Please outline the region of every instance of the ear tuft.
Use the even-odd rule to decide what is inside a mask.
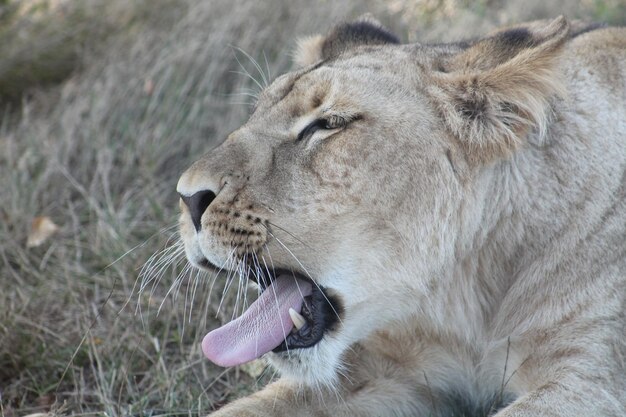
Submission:
[[[368,14],[361,17],[353,22],[341,24],[337,26],[326,36],[319,35],[303,39],[299,41],[294,55],[294,62],[299,66],[307,66],[319,61],[335,57],[352,48],[363,45],[399,44],[400,42],[398,38],[384,27],[381,23]]]
[[[565,94],[557,68],[561,48],[568,36],[569,24],[563,17],[559,17],[546,26],[538,29],[519,27],[503,31],[480,41],[449,59],[444,65],[444,71],[431,73],[433,83],[429,89],[449,129],[467,148],[470,159],[483,161],[508,155],[519,146],[533,129],[542,137],[546,132],[549,114],[548,110],[550,97]]]
[[[313,36],[302,38],[297,41],[297,45],[294,54],[294,62],[297,67],[305,67],[314,64],[322,59],[322,48],[324,41],[324,37],[320,35]]]

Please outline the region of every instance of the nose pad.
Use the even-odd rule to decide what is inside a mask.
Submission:
[[[179,194],[182,200],[189,209],[192,221],[197,232],[201,230],[201,218],[204,213],[213,200],[215,199],[216,195],[213,191],[207,190],[197,192],[190,196],[186,196]]]

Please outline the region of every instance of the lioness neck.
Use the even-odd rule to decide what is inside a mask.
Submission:
[[[560,288],[583,285],[590,277],[581,275],[572,267],[606,262],[607,253],[623,253],[625,246],[626,226],[618,214],[626,205],[626,123],[623,118],[626,108],[626,97],[607,82],[609,75],[596,71],[586,71],[581,62],[602,61],[607,49],[594,51],[586,50],[573,58],[577,64],[564,64],[562,68],[578,68],[575,72],[563,70],[567,83],[568,97],[552,101],[551,121],[544,138],[531,134],[525,146],[508,159],[496,162],[481,171],[475,184],[474,200],[465,219],[474,219],[483,226],[469,231],[462,248],[458,248],[458,261],[454,266],[448,286],[465,286],[465,292],[453,291],[447,293],[473,297],[482,307],[476,311],[461,299],[455,301],[462,305],[459,310],[470,314],[477,324],[468,327],[474,333],[494,332],[501,337],[520,332],[531,323],[543,319],[530,313],[539,310],[535,300],[545,300],[546,285]],[[527,292],[523,298],[528,301],[527,308],[513,297],[522,295],[523,291]],[[592,115],[587,111],[590,105],[599,110]],[[536,294],[533,286],[543,289],[544,294]],[[515,284],[523,280],[523,290]],[[490,224],[485,225],[485,219],[492,219]]]

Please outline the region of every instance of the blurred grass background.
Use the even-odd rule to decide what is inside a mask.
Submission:
[[[184,272],[184,262],[165,262],[153,270],[161,280],[139,297],[136,284],[140,269],[152,254],[170,246],[174,240],[177,211],[176,181],[181,171],[245,120],[249,110],[247,93],[258,88],[246,72],[258,79],[260,74],[246,54],[258,61],[270,78],[289,69],[295,37],[323,32],[336,22],[371,12],[407,41],[447,41],[480,35],[502,24],[560,15],[615,24],[626,24],[626,3],[622,0],[530,0],[522,3],[512,0],[351,0],[346,2],[299,0],[1,0],[0,13],[0,416],[20,416],[41,412],[63,415],[204,415],[227,401],[257,389],[274,375],[256,366],[223,370],[203,359],[198,343],[209,328],[231,315],[227,308],[216,314],[221,290],[219,280],[210,298],[205,277]],[[61,228],[40,246],[28,248],[26,242],[34,217],[47,216]],[[179,276],[178,291],[167,293]],[[198,281],[199,285],[194,301],[189,297]]]

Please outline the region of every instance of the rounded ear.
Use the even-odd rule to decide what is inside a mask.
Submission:
[[[399,39],[389,31],[378,21],[368,14],[362,16],[353,22],[340,24],[330,31],[326,36],[318,35],[305,38],[298,40],[296,50],[294,54],[294,61],[297,66],[302,67],[311,65],[317,62],[335,57],[345,51],[358,46],[365,45],[398,44],[400,43]]]
[[[564,89],[556,65],[563,45],[568,38],[570,27],[568,21],[561,16],[543,27],[518,27],[503,31],[475,43],[466,49],[440,62],[437,70],[431,73],[429,91],[448,128],[466,148],[470,159],[484,161],[507,155],[522,143],[531,129],[535,129],[542,136],[547,128],[549,99],[555,95],[564,94]]]

